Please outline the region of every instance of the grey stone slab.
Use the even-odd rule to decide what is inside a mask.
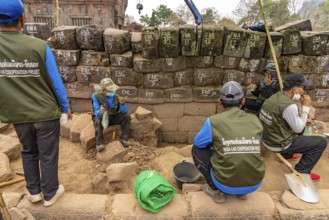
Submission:
[[[90,99],[92,94],[92,93],[89,86],[88,85],[77,82],[72,82],[74,83],[68,83],[64,84],[67,92],[68,97],[71,98],[79,98]]]
[[[256,72],[246,72],[245,75],[245,77],[242,83],[242,85],[248,86],[250,85],[254,85],[256,86],[261,78],[261,74],[260,74]]]
[[[193,89],[193,101],[196,102],[211,102],[213,103],[217,101],[220,96],[219,95],[219,88],[217,87],[196,87],[194,88]]]
[[[78,82],[85,83],[99,83],[103,78],[111,76],[110,75],[110,68],[108,67],[89,66],[82,66],[78,65],[76,69],[77,79]]]
[[[281,198],[283,203],[278,203],[276,204],[278,211],[279,219],[285,220],[292,219],[308,220],[309,219],[328,219],[329,213],[329,205],[328,207],[329,201],[329,189],[319,189],[320,198],[320,202],[315,204],[310,204],[302,201],[292,194],[292,192],[287,190],[284,192]]]
[[[157,220],[163,219],[170,220],[185,220],[188,216],[188,204],[186,200],[180,195],[176,194],[173,200],[165,206],[161,208],[160,212],[156,214],[151,213],[147,211],[142,208],[133,194],[118,194],[113,197],[113,201],[110,210],[109,219],[117,220],[121,219],[130,220],[148,220],[152,219]]]
[[[103,35],[104,29],[101,25],[91,24],[93,25],[89,25],[79,26],[76,30],[76,36],[77,42],[80,48],[85,50],[89,50],[104,51],[104,46]]]
[[[192,102],[193,98],[192,88],[188,88],[178,87],[177,88],[167,89],[164,90],[165,100],[165,102],[176,102],[181,103],[188,102]]]
[[[223,85],[224,84],[227,82],[231,81],[235,81],[241,84],[244,80],[245,77],[245,73],[237,70],[227,69],[226,69],[224,73]]]
[[[224,34],[224,30],[223,26],[217,25],[203,25],[202,38],[201,52],[200,55],[203,56],[218,56],[222,54],[223,46]]]
[[[80,61],[80,57],[81,51],[79,50],[60,50],[52,49],[57,65],[68,66],[76,66],[78,65]]]
[[[153,104],[159,104],[164,103],[164,94],[163,90],[157,89],[138,89],[138,103]]]
[[[321,75],[317,74],[316,73],[316,77],[314,77],[316,80],[315,87],[318,88],[325,89],[329,89],[329,70],[327,73],[319,74]]]
[[[202,35],[202,28],[197,26],[187,25],[185,26],[181,26],[180,29],[180,36],[181,54],[184,56],[197,56],[200,54]]]
[[[291,30],[306,31],[312,31],[312,25],[310,20],[308,18],[307,20],[297,21],[287,23],[281,26],[275,28],[275,31]]]
[[[131,51],[135,54],[141,53],[142,49],[142,43],[141,41],[142,37],[142,33],[138,32],[132,32],[131,35]]]
[[[12,175],[10,166],[10,162],[8,156],[5,154],[1,152],[0,153],[0,182],[4,182],[8,181],[12,179]]]
[[[288,68],[289,72],[306,73],[312,73],[314,68],[314,65],[316,57],[310,56],[299,55],[297,56],[289,56],[289,63]]]
[[[134,72],[133,69],[127,68],[120,68],[112,67],[110,73],[111,71],[111,79],[119,86],[136,86],[136,87],[140,86],[143,82],[143,74]]]
[[[178,118],[183,116],[184,114],[184,104],[176,103],[165,103],[167,104],[154,105],[153,107],[153,111],[157,117],[161,120],[163,118]]]
[[[144,74],[144,86],[145,88],[158,89],[172,88],[174,84],[173,73],[147,73],[149,74]]]
[[[105,54],[105,52],[94,51],[88,50],[83,50],[81,54],[80,65],[85,66],[109,66],[109,60],[108,55]]]
[[[58,69],[63,82],[66,83],[71,83],[76,81],[77,79],[76,71],[76,67],[74,66],[58,66]]]
[[[138,89],[135,87],[129,86],[131,87],[127,86],[129,87],[120,87],[116,92],[119,96],[124,97],[125,101],[128,102],[136,103],[138,100]]]
[[[256,192],[248,195],[248,200],[243,201],[236,198],[236,196],[227,196],[227,202],[220,205],[214,202],[211,197],[210,197],[203,192],[191,192],[187,195],[189,195],[191,199],[191,219],[195,220],[218,219],[242,219],[265,220],[270,220],[275,219],[275,205],[271,198],[268,194],[261,192]]]
[[[60,26],[62,27],[57,27],[52,30],[51,33],[51,37],[50,41],[53,48],[57,49],[70,50],[74,50],[79,49],[79,45],[77,44],[76,37],[76,29],[79,27],[75,26]]]
[[[147,28],[143,28],[142,33],[142,55],[144,58],[151,59],[155,59],[159,58],[159,49],[158,51],[159,43],[159,31],[157,28],[149,27],[145,27]]]
[[[160,29],[159,49],[159,53],[160,57],[170,58],[174,58],[179,56],[180,49],[179,46],[179,28],[173,27],[165,27]]]
[[[264,53],[266,40],[266,34],[261,32],[253,31],[248,31],[248,40],[244,55],[245,58],[254,59],[261,59]]]
[[[178,56],[180,57],[172,58],[164,58],[162,62],[163,64],[163,71],[165,72],[169,72],[182,71],[186,69],[186,57],[184,56]]]
[[[4,202],[5,202],[8,209],[9,209],[13,207],[15,207],[19,204],[20,200],[24,197],[24,194],[22,193],[6,192],[4,192],[2,196],[3,196]]]
[[[0,153],[4,153],[9,159],[11,161],[19,158],[20,157],[20,153],[22,146],[18,138],[11,137],[7,135],[1,134],[0,135]]]
[[[237,57],[230,56],[226,56],[220,55],[222,56],[216,56],[214,59],[214,66],[219,68],[228,69],[233,69],[237,68],[240,62],[241,58]]]
[[[282,55],[283,41],[283,34],[281,33],[275,32],[271,32],[270,34],[274,49],[274,50],[276,57],[280,57]],[[267,40],[265,48],[264,57],[269,58],[271,58],[272,57],[272,53],[270,47],[269,41]]]
[[[177,86],[188,86],[193,85],[194,79],[194,71],[192,69],[188,69],[184,71],[181,71],[175,72],[174,77],[174,85]]]
[[[104,43],[105,51],[108,54],[122,54],[131,49],[131,39],[129,31],[122,30],[110,28],[106,28],[103,34]]]
[[[73,98],[69,98],[70,108],[71,111],[74,112],[80,113],[91,112],[93,111],[91,103],[91,99],[87,99]]]
[[[303,42],[303,54],[309,56],[321,56],[326,54],[328,41],[329,37],[329,34],[325,32],[301,32],[301,34]]]
[[[97,153],[97,158],[101,161],[107,163],[117,163],[121,161],[122,161],[123,156],[125,156],[127,152],[126,153],[125,147],[119,142],[121,141],[112,141],[105,146],[105,150],[102,151]]]
[[[186,103],[184,106],[184,115],[197,116],[208,116],[212,115],[216,113],[216,107],[217,103]]]
[[[251,59],[241,58],[238,68],[238,70],[246,72],[260,72],[262,68],[261,67],[261,63],[262,65],[261,59]]]
[[[301,35],[299,31],[292,30],[282,31],[283,35],[283,55],[288,55],[301,53],[302,51],[302,39]]]
[[[213,66],[213,60],[214,60],[213,56],[197,56],[195,57],[186,57],[186,62],[187,68],[208,68]]]
[[[194,85],[199,86],[207,86],[212,85],[217,86],[221,84],[223,80],[224,76],[224,71],[221,69],[216,68],[213,68],[209,69],[195,69],[194,76]]]
[[[32,204],[26,197],[19,203],[18,208],[23,208],[27,210],[34,216],[38,219],[75,220],[77,219],[82,220],[97,220],[102,218],[105,214],[106,210],[105,211],[106,204],[108,197],[107,195],[87,194],[79,194],[65,193],[53,206],[47,207],[43,207],[42,203],[38,203]]]
[[[111,54],[110,57],[111,66],[117,67],[121,67],[132,68],[133,66],[133,53],[130,51],[129,51],[125,53],[121,55],[122,54]]]
[[[243,57],[244,55],[248,40],[248,35],[244,29],[233,27],[225,27],[225,40],[224,44],[223,55],[230,56],[239,57]]]
[[[316,59],[314,63],[314,66],[313,71],[316,73],[323,73],[328,71],[329,67],[329,55],[325,55],[327,56],[322,56],[316,57]]]
[[[147,73],[151,73],[163,71],[162,70],[163,65],[162,62],[164,60],[160,59],[146,59],[144,58],[140,55],[135,55],[134,58],[133,63],[134,61],[134,69],[136,72]]]
[[[329,107],[329,90],[327,89],[316,89],[308,91],[308,93],[310,96],[312,100],[312,106],[317,107]]]
[[[37,38],[44,40],[46,40],[50,37],[50,33],[51,33],[50,27],[48,23],[24,23],[23,28],[23,33],[29,36]]]

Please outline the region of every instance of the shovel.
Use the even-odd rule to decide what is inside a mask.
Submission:
[[[282,157],[280,153],[276,153],[277,157],[293,172],[289,174],[285,174],[285,177],[291,190],[292,190],[293,194],[303,201],[310,203],[318,203],[320,199],[319,194],[312,180],[311,179],[309,174],[304,174],[296,172],[290,163]]]

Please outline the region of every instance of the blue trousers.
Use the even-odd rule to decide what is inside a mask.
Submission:
[[[26,184],[26,186],[30,194],[34,195],[42,192],[45,200],[50,200],[56,193],[59,185],[58,176],[59,139],[60,127],[59,119],[56,120],[32,123],[14,124],[15,129],[19,139],[23,147],[21,153]]]

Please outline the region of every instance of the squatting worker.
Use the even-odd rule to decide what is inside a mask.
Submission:
[[[277,75],[276,72],[276,68],[274,63],[269,63],[264,69],[262,73],[261,79],[258,83],[256,88],[255,89],[252,93],[256,98],[246,98],[245,104],[242,106],[242,110],[246,108],[253,111],[258,112],[260,109],[264,101],[275,93],[280,91],[280,88]]]
[[[265,167],[263,159],[260,154],[260,137],[263,130],[262,124],[255,115],[247,113],[240,109],[245,101],[243,91],[239,83],[231,81],[224,84],[220,91],[220,98],[218,101],[224,108],[223,112],[212,116],[207,119],[202,128],[195,137],[192,152],[193,159],[196,166],[204,176],[207,182],[203,187],[204,192],[210,196],[216,203],[222,203],[226,201],[225,194],[230,194],[237,195],[239,199],[247,199],[246,195],[257,190],[261,185],[265,172]]]
[[[290,73],[284,80],[283,87],[284,85],[283,91],[277,93],[272,96],[263,103],[259,117],[264,127],[263,138],[262,140],[265,147],[274,152],[280,152],[284,158],[290,158],[295,153],[303,154],[300,160],[295,166],[295,170],[301,173],[305,173],[310,174],[311,179],[314,181],[320,180],[320,176],[311,172],[323,153],[327,145],[325,138],[318,136],[306,136],[302,135],[304,129],[307,122],[308,116],[312,102],[310,97],[304,93],[304,87],[308,88],[312,84],[311,81],[305,79],[304,75],[299,73]],[[298,107],[300,103],[302,108]]]
[[[130,145],[129,138],[129,134],[131,119],[128,113],[128,108],[123,97],[119,97],[116,93],[116,91],[119,87],[109,78],[103,78],[100,83],[101,91],[96,92],[92,95],[93,113],[93,122],[95,130],[96,142],[96,150],[99,152],[105,149],[104,142],[103,128],[102,124],[103,114],[107,111],[109,120],[107,125],[114,125],[121,124],[121,131],[120,141],[124,147],[128,147]]]
[[[28,194],[28,199],[32,202],[36,202],[44,200],[44,206],[50,206],[54,204],[59,197],[63,194],[65,190],[63,186],[59,185],[58,176],[59,139],[60,121],[61,113],[66,113],[69,119],[73,119],[69,109],[66,92],[59,73],[51,50],[45,41],[27,36],[21,33],[22,26],[24,22],[24,7],[21,0],[0,0],[0,95],[0,121],[3,123],[13,123],[19,139],[23,147],[21,154],[22,156],[23,166]]]

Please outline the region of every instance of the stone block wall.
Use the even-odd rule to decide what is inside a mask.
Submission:
[[[78,27],[72,26],[53,29],[51,33],[51,42],[54,54],[63,80],[67,89],[72,111],[77,112],[85,112],[92,111],[90,97],[93,92],[99,89],[99,81],[105,77],[111,77],[121,88],[116,92],[125,98],[132,113],[139,105],[154,112],[155,116],[163,122],[159,135],[161,141],[184,143],[192,143],[194,135],[201,127],[207,117],[220,111],[216,106],[216,102],[219,97],[219,89],[225,83],[232,80],[239,82],[245,90],[246,96],[252,97],[251,92],[255,87],[261,75],[262,70],[271,59],[271,54],[265,33],[245,30],[237,28],[218,26],[183,26],[179,28],[145,28],[142,33],[134,33],[110,28],[102,29],[94,25]],[[311,95],[315,107],[325,110],[329,105],[329,32],[305,32],[285,30],[281,32],[271,32],[275,50],[283,77],[292,72],[300,72],[313,81],[313,88],[306,92]]]

